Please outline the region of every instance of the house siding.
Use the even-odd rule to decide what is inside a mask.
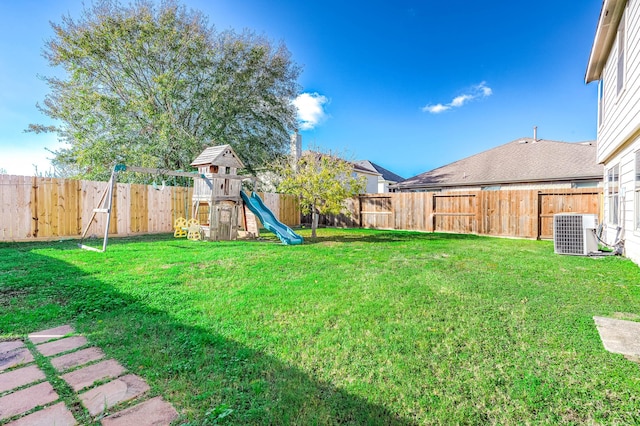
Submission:
[[[635,230],[635,224],[636,216],[640,215],[640,212],[635,210],[637,203],[635,198],[640,195],[635,190],[635,176],[636,172],[635,165],[635,153],[640,150],[640,136],[632,142],[633,149],[629,156],[631,165],[628,167],[631,171],[628,181],[625,199],[625,229],[627,234],[625,244],[625,254],[636,263],[640,264],[640,230]]]
[[[378,193],[390,193],[391,191],[390,186],[397,184],[399,182],[386,180],[381,176],[378,179],[377,183],[378,187]]]
[[[619,223],[616,225],[610,222],[608,213],[611,208],[607,194],[605,190],[604,203],[605,214],[604,217],[604,231],[605,241],[609,244],[615,243],[620,231],[623,232],[622,237],[624,240],[624,255],[630,258],[635,262],[640,264],[640,231],[635,231],[634,227],[635,215],[639,213],[635,211],[635,199],[636,195],[635,190],[635,152],[640,149],[640,138],[636,138],[633,142],[627,146],[608,162],[605,171],[619,164]]]
[[[355,174],[360,177],[365,177],[366,183],[364,193],[378,193],[378,181],[379,175],[374,175],[357,171],[356,170]]]
[[[377,176],[372,176],[368,177],[367,178],[367,193],[377,193],[378,191],[378,181]]]
[[[377,181],[377,192],[380,193],[389,193],[389,182],[384,179],[380,176]]]
[[[640,103],[640,1],[627,2],[624,19],[626,36],[625,49],[625,86],[619,94],[617,90],[617,74],[618,40],[617,36],[603,70],[604,88],[604,118],[598,130],[598,162],[607,164],[611,163],[618,152],[634,138],[634,134],[640,130],[640,108],[636,108]]]
[[[635,218],[640,212],[636,212],[635,191],[635,155],[640,149],[640,87],[640,0],[628,1],[624,13],[626,39],[624,47],[625,67],[624,88],[618,93],[617,88],[618,32],[601,75],[604,80],[604,118],[598,129],[597,161],[604,165],[604,179],[610,168],[619,165],[619,212],[618,225],[608,220],[611,207],[607,189],[604,195],[604,239],[609,244],[614,244],[619,237],[624,240],[624,254],[640,265],[640,232],[634,229]]]

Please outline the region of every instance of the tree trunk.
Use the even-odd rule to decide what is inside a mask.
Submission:
[[[316,231],[318,226],[319,218],[319,214],[315,208],[315,206],[312,211],[312,231],[311,236],[312,238],[316,238]]]

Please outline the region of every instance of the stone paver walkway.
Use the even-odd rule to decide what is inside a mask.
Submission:
[[[133,374],[126,374],[126,369],[113,359],[104,359],[104,354],[98,347],[89,347],[86,337],[77,335],[64,337],[76,333],[71,326],[65,325],[31,334],[27,337],[35,346],[37,352],[45,357],[62,379],[76,392],[81,403],[94,418],[110,413],[115,406],[116,411],[101,420],[102,425],[168,425],[179,416],[176,410],[160,397],[146,399],[149,387],[143,379]],[[78,424],[77,420],[48,381],[45,374],[34,361],[34,356],[22,340],[0,342],[0,422],[9,421],[5,426],[33,426],[46,425],[69,426]],[[129,404],[128,408],[118,410],[119,404],[134,400],[134,405]],[[95,382],[101,382],[99,386],[93,387]]]

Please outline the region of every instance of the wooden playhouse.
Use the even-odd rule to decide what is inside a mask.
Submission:
[[[241,176],[237,174],[238,170],[245,167],[230,145],[220,145],[206,148],[190,165],[198,168],[198,172],[208,179],[195,179],[192,201],[193,215],[199,222],[205,238],[212,241],[225,240],[235,240],[238,236],[239,225],[242,212],[242,201],[240,193],[242,186],[242,180],[251,178],[247,176]]]

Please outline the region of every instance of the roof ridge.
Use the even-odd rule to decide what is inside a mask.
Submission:
[[[544,181],[555,181],[564,178],[579,179],[589,177],[596,177],[602,174],[602,166],[596,162],[596,146],[593,141],[575,142],[568,142],[540,139],[534,142],[532,138],[527,137],[517,139],[460,159],[404,180],[405,185],[414,185],[431,187],[440,186],[464,186],[475,185],[486,182]]]

